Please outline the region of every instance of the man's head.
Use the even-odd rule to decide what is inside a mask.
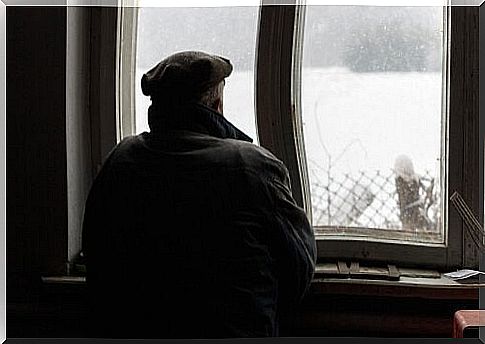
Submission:
[[[207,106],[217,111],[223,115],[223,93],[225,82],[221,81],[216,85],[212,87],[203,94],[198,101],[202,104]]]
[[[233,68],[229,60],[221,57],[197,51],[187,51],[174,54],[164,59],[153,68],[143,75],[141,82],[143,94],[150,96],[153,102],[158,102],[162,104],[183,104],[189,102],[198,102],[210,107],[222,113],[222,101],[223,95],[224,79],[230,75]]]

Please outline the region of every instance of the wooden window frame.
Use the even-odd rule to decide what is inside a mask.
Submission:
[[[290,173],[293,194],[297,203],[304,208],[311,219],[310,191],[301,121],[300,84],[303,25],[296,25],[304,15],[305,7],[293,0],[284,5],[272,5],[263,1],[260,10],[256,55],[256,118],[260,144],[271,151],[286,164]],[[478,78],[478,17],[479,7],[466,7],[450,6],[451,19],[448,23],[451,40],[449,55],[449,143],[448,159],[450,163],[448,178],[448,197],[454,191],[459,191],[482,221],[483,217],[483,200],[479,197],[483,178],[480,173],[479,115],[478,102],[479,97]],[[478,268],[478,252],[451,203],[447,202],[448,222],[447,245],[419,245],[349,239],[329,239],[317,234],[318,257],[322,260],[342,259],[392,263],[402,266],[423,266],[447,270],[463,267]],[[136,43],[136,7],[116,9],[123,19],[118,25],[118,41],[116,45],[117,60],[116,101],[116,140],[113,142],[113,133],[109,130],[110,144],[101,146],[101,154],[106,153],[107,148],[122,137],[134,133],[133,117],[135,80],[132,73],[128,75],[122,71],[134,68]],[[120,97],[122,88],[127,96]]]
[[[90,7],[91,15],[91,27],[90,102],[92,134],[92,157],[93,175],[96,175],[108,154],[123,137],[134,134],[135,127],[134,118],[131,114],[135,105],[135,63],[136,53],[138,0],[113,0],[113,6],[96,6]]]
[[[311,218],[308,177],[302,132],[299,75],[301,71],[301,46],[303,25],[298,25],[305,9],[304,5],[297,4],[295,0],[291,5],[261,5],[259,34],[257,50],[256,111],[260,144],[271,151],[286,164],[290,172],[294,197],[297,203],[305,209]],[[478,66],[479,49],[478,20],[479,7],[462,7],[454,6],[446,8],[451,12],[451,18],[448,22],[451,39],[449,53],[449,96],[448,100],[449,122],[448,168],[446,174],[448,182],[447,197],[455,191],[459,191],[483,223],[483,202],[480,198],[480,187],[483,177],[480,173],[479,109]],[[422,245],[380,242],[352,239],[329,239],[317,234],[318,257],[322,260],[345,259],[397,264],[403,266],[423,266],[447,270],[463,267],[478,268],[478,252],[464,227],[461,220],[449,201],[444,204],[448,216],[447,245]]]

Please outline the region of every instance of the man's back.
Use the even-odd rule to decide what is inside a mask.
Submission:
[[[288,173],[284,165],[267,151],[249,143],[250,139],[231,124],[219,113],[204,105],[188,102],[184,105],[167,106],[171,101],[158,99],[162,89],[156,78],[164,79],[166,70],[183,67],[192,70],[191,61],[199,67],[200,54],[187,53],[163,61],[149,73],[145,86],[152,95],[153,103],[148,113],[151,132],[125,139],[111,153],[93,184],[86,205],[83,229],[83,248],[87,261],[87,279],[93,318],[94,337],[160,338],[171,337],[200,338],[273,336],[278,334],[278,319],[280,315],[293,309],[308,286],[313,272],[316,253],[314,236],[305,214],[295,203],[291,196]],[[227,73],[228,61],[216,60],[225,68],[213,70]]]
[[[211,138],[196,134],[188,135],[178,132],[182,137],[154,142],[144,135],[126,140],[113,154],[104,170],[105,176],[99,180],[100,192],[110,199],[102,200],[98,198],[99,210],[95,216],[96,232],[91,234],[94,247],[89,247],[87,254],[96,263],[88,265],[89,283],[97,284],[96,289],[109,282],[110,287],[102,294],[96,305],[107,303],[109,317],[120,315],[127,320],[127,326],[145,327],[143,323],[152,317],[159,323],[156,328],[169,335],[184,336],[194,330],[203,337],[224,331],[229,335],[232,331],[221,326],[228,318],[235,317],[229,312],[239,312],[248,316],[240,326],[255,327],[246,322],[255,321],[263,336],[273,332],[271,323],[275,310],[256,304],[254,298],[267,298],[272,301],[276,298],[272,291],[276,286],[267,249],[263,239],[269,228],[262,223],[263,215],[255,219],[257,198],[251,202],[251,183],[252,173],[236,162],[236,151],[228,154],[215,145],[209,149]],[[225,155],[234,161],[222,164]]]

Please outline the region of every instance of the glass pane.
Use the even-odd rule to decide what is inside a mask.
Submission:
[[[224,116],[241,130],[257,141],[254,108],[254,73],[258,7],[216,7],[198,8],[156,7],[143,7],[139,9],[138,25],[136,71],[136,133],[148,131],[147,116],[147,109],[151,102],[149,98],[143,95],[139,86],[142,75],[164,58],[173,53],[186,50],[199,50],[229,58],[234,67],[233,73],[226,80],[224,92]],[[142,0],[139,6],[143,6]]]
[[[325,234],[355,236],[378,239],[441,243],[444,241],[442,209],[442,141],[445,126],[443,112],[443,65],[444,19],[442,7],[309,6],[306,11],[302,80],[302,105],[306,154],[308,161],[314,226]]]

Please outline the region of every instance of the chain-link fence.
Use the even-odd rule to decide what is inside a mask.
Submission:
[[[390,168],[386,171],[362,171],[352,174],[331,175],[325,172],[312,174],[311,181],[312,208],[314,225],[319,226],[337,226],[388,229],[393,230],[407,229],[418,230],[436,231],[439,223],[440,213],[440,188],[438,183],[429,171],[411,180],[403,180]]]

